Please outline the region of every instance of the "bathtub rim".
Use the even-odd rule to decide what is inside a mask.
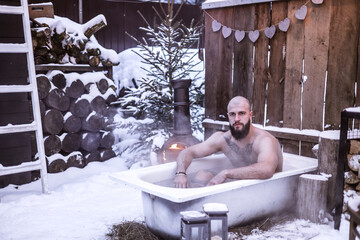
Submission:
[[[306,161],[309,163],[306,167],[275,173],[270,179],[254,179],[236,180],[212,186],[208,186],[199,188],[175,188],[162,186],[147,182],[140,177],[150,174],[148,173],[156,170],[160,167],[164,170],[175,171],[176,162],[172,162],[164,164],[131,170],[124,171],[110,174],[110,178],[116,181],[118,181],[126,185],[147,193],[155,197],[159,197],[176,203],[180,203],[204,197],[210,195],[225,192],[255,184],[258,184],[289,176],[298,175],[314,171],[318,169],[318,160],[315,158],[306,157],[287,153],[283,153],[284,159],[291,158],[296,158],[300,161]]]

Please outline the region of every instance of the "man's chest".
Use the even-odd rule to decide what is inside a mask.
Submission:
[[[234,166],[234,167],[238,167],[247,166],[257,162],[257,154],[254,152],[252,143],[241,146],[228,139],[226,139],[226,143],[223,148],[223,151],[226,156],[230,159]]]

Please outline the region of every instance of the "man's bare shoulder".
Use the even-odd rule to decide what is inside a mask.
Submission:
[[[227,137],[230,137],[231,134],[230,131],[224,132],[218,131],[214,133],[208,138],[208,141],[214,141],[219,143],[220,142],[225,141],[226,136]]]
[[[265,130],[258,128],[255,127],[255,133],[254,146],[255,148],[268,146],[269,147],[271,146],[275,147],[279,147],[279,143],[277,139],[271,134]]]
[[[274,141],[273,140],[277,141],[277,139],[271,134],[267,131],[263,129],[259,128],[258,128],[254,126],[255,134],[256,141],[257,140],[261,140],[265,139],[270,140]]]
[[[209,144],[207,145],[212,145],[212,146],[217,148],[221,151],[226,143],[226,138],[230,138],[231,136],[231,135],[230,131],[224,132],[219,131],[214,133],[203,143]]]

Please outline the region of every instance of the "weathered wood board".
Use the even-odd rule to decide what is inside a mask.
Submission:
[[[268,50],[269,40],[263,32],[259,37],[255,43],[254,75],[254,83],[252,99],[254,115],[253,116],[253,123],[263,124],[264,122],[265,112],[266,86],[268,79]],[[269,26],[271,22],[270,4],[268,3],[255,4],[255,29],[264,29]]]
[[[310,129],[323,130],[323,116],[324,94],[327,66],[329,39],[330,13],[331,1],[325,1],[320,5],[312,5],[308,9],[308,14],[304,22],[305,29],[304,30],[305,38],[304,61],[304,72],[303,87],[302,106],[303,104],[302,113],[303,118],[302,125],[302,129]]]
[[[360,2],[357,0],[334,1],[331,8],[331,20],[330,29],[328,73],[326,94],[325,115],[325,124],[331,126],[332,128],[339,129],[340,121],[340,113],[345,108],[354,106],[355,83],[359,69],[358,51],[359,47],[358,43],[359,35]],[[357,101],[357,106],[359,106],[360,101]]]
[[[282,32],[278,28],[277,31],[273,38],[270,41],[271,48],[270,49],[269,77],[268,81],[267,100],[267,120],[266,125],[273,126],[279,126],[279,127],[283,125],[284,94],[285,72],[285,65],[286,57],[285,59],[286,41],[286,32]],[[277,24],[284,20],[288,15],[288,1],[281,1],[279,2],[273,2],[272,7],[272,24]]]
[[[235,39],[234,48],[234,62],[233,79],[232,96],[243,96],[250,100],[252,99],[253,89],[252,79],[253,71],[253,43],[248,39],[248,32],[242,41],[238,43]],[[246,31],[254,30],[255,5],[247,5],[243,6],[234,8],[234,29]]]

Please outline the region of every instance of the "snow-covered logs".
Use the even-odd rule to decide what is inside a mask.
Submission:
[[[81,74],[75,73],[65,73],[55,70],[45,74],[38,74],[37,79],[39,91],[40,103],[43,108],[42,120],[44,136],[45,153],[47,157],[48,165],[48,171],[51,173],[63,171],[72,166],[79,167],[83,167],[88,163],[92,161],[104,161],[115,156],[115,154],[112,148],[115,138],[109,125],[112,121],[109,104],[116,98],[115,91],[115,86],[112,80],[108,78],[101,72],[85,73]]]
[[[350,190],[355,190],[360,196],[360,140],[350,140],[350,147],[349,152],[347,156],[347,167],[345,174],[345,189]]]
[[[98,66],[100,63],[104,66],[114,66],[119,64],[117,54],[114,50],[103,48],[97,41],[93,35],[96,32],[107,25],[104,15],[100,14],[84,24],[79,24],[74,22],[67,18],[56,16],[53,18],[48,18],[44,17],[40,18],[35,18],[32,22],[31,27],[35,61],[36,64],[60,63],[87,64],[91,66]],[[56,78],[54,81],[54,85],[58,87]]]

